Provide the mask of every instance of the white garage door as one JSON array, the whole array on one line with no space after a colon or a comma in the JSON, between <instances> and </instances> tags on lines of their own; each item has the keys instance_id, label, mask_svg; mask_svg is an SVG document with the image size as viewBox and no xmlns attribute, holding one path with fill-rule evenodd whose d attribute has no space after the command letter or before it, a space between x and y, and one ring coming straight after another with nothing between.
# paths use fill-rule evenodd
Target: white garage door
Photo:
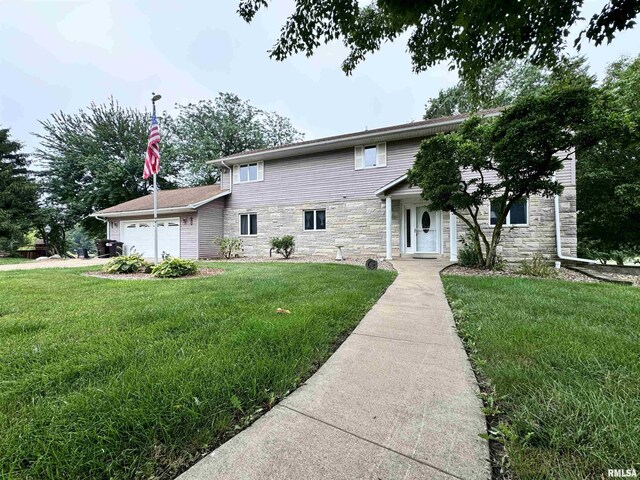
<instances>
[{"instance_id":1,"label":"white garage door","mask_svg":"<svg viewBox=\"0 0 640 480\"><path fill-rule=\"evenodd\" d=\"M122 222L122 240L124 244L124 250L127 254L132 253L139 253L148 258L154 257L154 237L153 220L148 221ZM166 219L158 220L158 256L161 257L163 253L176 257L180 257L180 224L179 219Z\"/></svg>"}]
</instances>

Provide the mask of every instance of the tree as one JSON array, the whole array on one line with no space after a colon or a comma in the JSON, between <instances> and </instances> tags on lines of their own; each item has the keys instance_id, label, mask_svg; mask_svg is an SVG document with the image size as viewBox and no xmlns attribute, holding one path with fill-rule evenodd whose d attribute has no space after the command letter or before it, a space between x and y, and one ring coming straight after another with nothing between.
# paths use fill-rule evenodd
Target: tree
<instances>
[{"instance_id":1,"label":"tree","mask_svg":"<svg viewBox=\"0 0 640 480\"><path fill-rule=\"evenodd\" d=\"M577 179L578 237L581 254L605 260L615 258L621 264L625 258L640 254L640 55L634 59L623 58L610 66L602 85L597 106L597 115L600 125L599 142L579 152L577 167Z\"/></svg>"},{"instance_id":2,"label":"tree","mask_svg":"<svg viewBox=\"0 0 640 480\"><path fill-rule=\"evenodd\" d=\"M20 245L31 227L38 208L38 199L37 184L27 175L28 160L26 154L20 152L22 147L20 143L11 139L9 129L0 129L0 252L6 252L13 253Z\"/></svg>"},{"instance_id":3,"label":"tree","mask_svg":"<svg viewBox=\"0 0 640 480\"><path fill-rule=\"evenodd\" d=\"M574 84L581 83L592 86L595 82L595 77L590 74L585 58L580 56L566 59L561 62L552 70L542 68L523 61L509 60L501 60L483 70L480 74L478 80L472 84L462 78L455 86L441 90L436 98L430 99L425 107L425 119L435 118L477 111L481 109L488 109L507 106L514 102L518 97L533 93L536 89L553 84L566 83Z\"/></svg>"},{"instance_id":4,"label":"tree","mask_svg":"<svg viewBox=\"0 0 640 480\"><path fill-rule=\"evenodd\" d=\"M590 123L592 88L580 84L579 86L556 86L538 90L533 94L521 97L496 118L488 119L473 116L464 122L456 132L438 135L422 142L414 166L409 170L408 181L422 188L422 196L433 208L451 212L466 225L473 239L473 248L485 268L493 268L497 259L497 249L508 212L515 202L532 195L550 196L561 193L563 188L554 178L554 173L560 169L564 160L574 151L575 145L586 141L581 132ZM484 220L479 219L481 207L492 200L495 206L496 222L489 234L483 231Z\"/></svg>"},{"instance_id":5,"label":"tree","mask_svg":"<svg viewBox=\"0 0 640 480\"><path fill-rule=\"evenodd\" d=\"M89 108L70 115L62 112L52 115L50 119L40 122L45 133L35 134L41 141L35 155L42 161L40 176L47 198L53 208L63 211L66 223L79 223L93 236L104 235L104 224L88 215L96 211L152 192L152 181L141 178L151 119L150 113L121 107L112 97L107 104L100 105L92 103ZM158 185L163 189L175 187L178 165L173 152L173 143L170 130L162 129L162 156ZM159 120L161 129L166 119L161 116Z\"/></svg>"},{"instance_id":6,"label":"tree","mask_svg":"<svg viewBox=\"0 0 640 480\"><path fill-rule=\"evenodd\" d=\"M214 101L203 100L195 104L177 105L178 114L175 120L169 120L167 128L172 131L175 141L175 155L179 162L187 167L181 172L181 182L188 185L204 185L216 182L219 177L219 171L205 162L210 160L250 150L277 146L301 140L303 135L293 127L290 120L273 112L268 112L255 107L231 93L220 93Z\"/></svg>"},{"instance_id":7,"label":"tree","mask_svg":"<svg viewBox=\"0 0 640 480\"><path fill-rule=\"evenodd\" d=\"M568 38L570 28L581 23L582 0L518 1L470 0L449 1L403 0L378 0L361 8L357 0L296 0L295 9L282 28L280 36L270 53L271 58L282 60L301 51L310 57L321 44L340 38L350 52L341 67L348 74L370 53L377 51L384 42L393 41L406 32L410 32L408 46L414 71L420 72L443 61L450 60L450 67L459 69L463 78L470 80L477 79L481 71L499 60L528 59L535 65L551 67L560 59ZM611 42L617 32L634 27L635 18L640 10L640 0L604 0L602 10L588 21L574 42L579 47L583 37L599 45L605 40ZM239 15L250 23L261 8L267 8L270 0L242 0L239 4Z\"/></svg>"}]
</instances>

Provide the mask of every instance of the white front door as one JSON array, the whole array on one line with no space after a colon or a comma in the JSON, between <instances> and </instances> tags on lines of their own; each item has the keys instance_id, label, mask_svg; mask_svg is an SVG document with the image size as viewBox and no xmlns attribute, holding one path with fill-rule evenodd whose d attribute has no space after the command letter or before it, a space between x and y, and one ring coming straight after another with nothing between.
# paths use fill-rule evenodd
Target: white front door
<instances>
[{"instance_id":1,"label":"white front door","mask_svg":"<svg viewBox=\"0 0 640 480\"><path fill-rule=\"evenodd\" d=\"M415 231L416 237L416 253L439 253L439 217L436 212L429 211L426 206L417 206L415 215L416 223Z\"/></svg>"},{"instance_id":2,"label":"white front door","mask_svg":"<svg viewBox=\"0 0 640 480\"><path fill-rule=\"evenodd\" d=\"M403 218L404 226L403 230L404 248L404 253L440 253L440 245L441 229L440 212L434 211L430 211L425 205L406 205L404 208L404 214Z\"/></svg>"}]
</instances>

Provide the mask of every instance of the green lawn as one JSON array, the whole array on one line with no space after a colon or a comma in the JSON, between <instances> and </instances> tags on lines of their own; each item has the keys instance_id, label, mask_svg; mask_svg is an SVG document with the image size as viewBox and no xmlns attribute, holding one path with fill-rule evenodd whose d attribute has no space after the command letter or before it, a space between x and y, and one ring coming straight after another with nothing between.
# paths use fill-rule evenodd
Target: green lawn
<instances>
[{"instance_id":1,"label":"green lawn","mask_svg":"<svg viewBox=\"0 0 640 480\"><path fill-rule=\"evenodd\" d=\"M2 265L24 263L32 261L24 258L18 257L0 257L0 265Z\"/></svg>"},{"instance_id":2,"label":"green lawn","mask_svg":"<svg viewBox=\"0 0 640 480\"><path fill-rule=\"evenodd\" d=\"M219 276L189 280L117 281L85 277L76 268L5 272L0 278L0 478L173 478L176 473L229 437L230 432L248 423L258 409L267 408L302 381L329 356L339 338L354 327L394 278L394 273L340 265L302 264L223 264L217 265L226 272ZM276 315L278 306L291 310L291 315Z\"/></svg>"},{"instance_id":3,"label":"green lawn","mask_svg":"<svg viewBox=\"0 0 640 480\"><path fill-rule=\"evenodd\" d=\"M640 288L607 284L587 284L554 280L448 276L443 277L446 291L476 368L493 385L504 428L499 438L505 441L512 472L520 479L565 479L606 478L608 469L640 469Z\"/></svg>"}]
</instances>

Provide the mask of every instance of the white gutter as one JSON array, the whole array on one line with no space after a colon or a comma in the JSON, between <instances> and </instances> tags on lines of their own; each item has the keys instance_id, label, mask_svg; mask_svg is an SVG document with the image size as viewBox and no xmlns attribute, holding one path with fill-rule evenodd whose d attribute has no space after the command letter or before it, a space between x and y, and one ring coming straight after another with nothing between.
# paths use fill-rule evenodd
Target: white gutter
<instances>
[{"instance_id":1,"label":"white gutter","mask_svg":"<svg viewBox=\"0 0 640 480\"><path fill-rule=\"evenodd\" d=\"M136 216L151 214L153 214L153 209L145 209L147 210L127 211L103 213L100 215L107 218L115 217ZM196 209L189 207L183 207L163 208L157 210L159 214L180 213L185 213L194 211ZM98 217L93 214L89 216Z\"/></svg>"},{"instance_id":2,"label":"white gutter","mask_svg":"<svg viewBox=\"0 0 640 480\"><path fill-rule=\"evenodd\" d=\"M223 159L220 160L221 165L228 169L229 170L230 178L230 184L229 193L232 193L233 185L233 172L231 168L227 165L225 163ZM222 173L221 175L221 184L223 188L224 186L222 180Z\"/></svg>"},{"instance_id":3,"label":"white gutter","mask_svg":"<svg viewBox=\"0 0 640 480\"><path fill-rule=\"evenodd\" d=\"M566 256L562 254L561 241L561 227L560 222L559 201L559 197L556 193L554 196L554 207L555 229L556 241L557 253L557 257L562 260L566 260L570 261L581 262L592 264L597 264L598 262L594 260L589 259L585 259L574 257ZM555 182L555 174L553 178Z\"/></svg>"}]
</instances>

